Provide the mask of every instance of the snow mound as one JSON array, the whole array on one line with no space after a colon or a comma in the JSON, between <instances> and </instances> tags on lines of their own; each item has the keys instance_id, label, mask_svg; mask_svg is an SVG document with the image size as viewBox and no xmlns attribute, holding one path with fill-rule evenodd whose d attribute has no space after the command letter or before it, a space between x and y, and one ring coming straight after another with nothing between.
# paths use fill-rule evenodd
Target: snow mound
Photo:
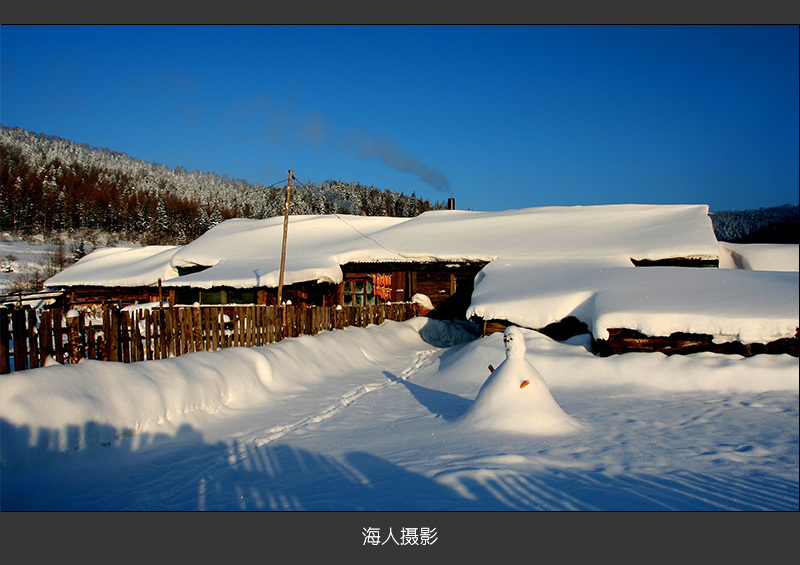
<instances>
[{"instance_id":1,"label":"snow mound","mask_svg":"<svg viewBox=\"0 0 800 565\"><path fill-rule=\"evenodd\" d=\"M473 429L520 433L534 435L558 435L578 432L584 426L563 410L554 399L542 376L525 357L526 348L523 334L519 328L510 325L505 331L503 340L506 348L506 359L492 373L480 389L474 402L461 417L458 421L458 425Z\"/></svg>"},{"instance_id":2,"label":"snow mound","mask_svg":"<svg viewBox=\"0 0 800 565\"><path fill-rule=\"evenodd\" d=\"M359 374L380 375L386 370L395 371L407 363L407 349L425 351L440 344L444 346L476 339L467 325L451 325L440 321L419 317L403 322L388 321L368 328L352 327L288 339L261 347L235 347L217 351L197 352L173 358L132 363L118 363L88 360L72 365L61 365L52 361L42 368L3 375L0 381L0 423L1 431L0 467L37 457L48 452L61 453L98 445L108 445L117 440L146 432L171 433L185 423L195 424L198 418L252 408L265 409L264 422L271 420L270 411L280 414L277 406L287 398L308 393L311 398L324 398L325 387L336 386L355 389L365 385L357 379Z\"/></svg>"}]
</instances>

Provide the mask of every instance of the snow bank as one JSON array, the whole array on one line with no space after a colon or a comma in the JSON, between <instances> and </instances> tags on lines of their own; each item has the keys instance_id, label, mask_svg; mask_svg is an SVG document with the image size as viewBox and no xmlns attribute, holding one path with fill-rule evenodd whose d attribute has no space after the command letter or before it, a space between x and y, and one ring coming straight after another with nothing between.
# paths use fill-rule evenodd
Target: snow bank
<instances>
[{"instance_id":1,"label":"snow bank","mask_svg":"<svg viewBox=\"0 0 800 565\"><path fill-rule=\"evenodd\" d=\"M324 413L332 399L340 398L344 390L351 396L389 382L385 374L403 375L413 354L458 345L460 354L438 370L437 382L473 401L489 375L487 364L500 365L504 351L500 333L477 339L466 324L453 324L421 317L403 322L388 321L378 326L330 331L254 348L232 348L214 352L198 352L171 359L126 364L95 361L16 372L0 378L0 420L2 424L2 465L7 465L45 453L73 450L143 432L174 433L183 422L204 428L199 419L250 409L258 410L260 427L275 430L302 413ZM627 392L637 387L674 391L714 390L747 392L798 391L797 359L784 354L749 357L696 354L684 356L638 353L608 358L595 357L577 340L561 344L533 330L520 329L526 343L525 357L556 397L567 389L580 389L584 395L597 388L624 387ZM498 390L494 400L476 412L479 420L498 418L517 409L502 388L505 371L518 378L517 370L510 366L497 374ZM541 428L535 421L520 418L528 433Z\"/></svg>"},{"instance_id":2,"label":"snow bank","mask_svg":"<svg viewBox=\"0 0 800 565\"><path fill-rule=\"evenodd\" d=\"M5 375L0 380L0 416L6 424L24 428L30 435L30 446L17 445L4 433L2 449L3 465L16 458L22 448L35 446L39 450L68 451L96 443L106 443L193 412L213 413L233 400L265 396L270 368L256 350L232 349L211 353L196 353L172 359L125 364L88 360L75 365L57 365Z\"/></svg>"},{"instance_id":3,"label":"snow bank","mask_svg":"<svg viewBox=\"0 0 800 565\"><path fill-rule=\"evenodd\" d=\"M323 388L332 381L341 387L342 382L370 369L378 375L395 364L407 364L406 351L399 346L423 349L432 347L425 339L446 345L464 336L462 331L447 328L442 322L419 318L405 323L389 322L368 328L349 328L289 339L265 347L224 349L216 352L198 352L170 359L125 364L88 360L75 365L57 365L3 375L0 381L0 419L3 423L2 465L44 451L68 451L99 443L106 444L118 438L168 425L175 426L191 416L216 413L221 410L258 405L268 410L279 399L315 388L324 399Z\"/></svg>"}]
</instances>

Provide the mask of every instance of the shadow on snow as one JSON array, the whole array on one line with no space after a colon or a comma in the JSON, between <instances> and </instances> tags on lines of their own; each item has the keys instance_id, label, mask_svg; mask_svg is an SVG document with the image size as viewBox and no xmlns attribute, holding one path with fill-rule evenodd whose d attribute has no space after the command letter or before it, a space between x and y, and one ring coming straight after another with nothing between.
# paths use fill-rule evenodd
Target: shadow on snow
<instances>
[{"instance_id":1,"label":"shadow on snow","mask_svg":"<svg viewBox=\"0 0 800 565\"><path fill-rule=\"evenodd\" d=\"M191 426L181 427L175 436L142 434L73 451L60 451L53 440L58 434L54 429L37 432L2 421L3 469L1 510L150 510L385 511L628 510L798 510L798 482L765 474L744 479L676 471L661 476L641 474L609 475L599 471L553 470L504 471L473 473L473 469L441 473L436 480L408 470L372 454L354 451L338 458L278 443L260 446L240 442L207 444ZM411 392L434 413L450 419L456 416L452 398L441 398L441 393L404 382ZM89 422L82 433L101 437L111 431ZM70 430L64 433L80 434L81 430Z\"/></svg>"}]
</instances>

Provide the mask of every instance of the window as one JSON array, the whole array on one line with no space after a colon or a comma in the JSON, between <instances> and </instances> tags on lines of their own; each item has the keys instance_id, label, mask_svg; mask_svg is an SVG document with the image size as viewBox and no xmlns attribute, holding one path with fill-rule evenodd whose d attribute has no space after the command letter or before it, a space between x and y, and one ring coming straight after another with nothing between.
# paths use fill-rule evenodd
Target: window
<instances>
[{"instance_id":1,"label":"window","mask_svg":"<svg viewBox=\"0 0 800 565\"><path fill-rule=\"evenodd\" d=\"M343 306L354 306L375 305L377 301L374 291L373 282L371 278L358 278L345 280L343 287Z\"/></svg>"},{"instance_id":2,"label":"window","mask_svg":"<svg viewBox=\"0 0 800 565\"><path fill-rule=\"evenodd\" d=\"M225 297L226 291L219 289L213 289L209 290L205 290L201 291L201 304L223 304L227 303L226 296Z\"/></svg>"},{"instance_id":3,"label":"window","mask_svg":"<svg viewBox=\"0 0 800 565\"><path fill-rule=\"evenodd\" d=\"M228 303L235 304L254 304L257 302L256 291L251 289L230 289L228 292Z\"/></svg>"},{"instance_id":4,"label":"window","mask_svg":"<svg viewBox=\"0 0 800 565\"><path fill-rule=\"evenodd\" d=\"M196 289L185 287L180 287L176 289L176 297L175 299L177 304L190 305L200 301L200 292Z\"/></svg>"}]
</instances>

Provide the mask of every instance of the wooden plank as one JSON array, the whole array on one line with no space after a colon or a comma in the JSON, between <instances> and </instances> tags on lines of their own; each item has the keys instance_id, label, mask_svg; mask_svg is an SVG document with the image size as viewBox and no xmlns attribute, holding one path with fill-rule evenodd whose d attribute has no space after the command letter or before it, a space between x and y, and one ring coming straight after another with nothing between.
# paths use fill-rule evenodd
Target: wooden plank
<instances>
[{"instance_id":1,"label":"wooden plank","mask_svg":"<svg viewBox=\"0 0 800 565\"><path fill-rule=\"evenodd\" d=\"M130 346L130 322L131 320L129 311L121 311L119 314L119 322L118 326L119 330L119 348L120 350L118 359L125 363L130 363L131 359Z\"/></svg>"},{"instance_id":2,"label":"wooden plank","mask_svg":"<svg viewBox=\"0 0 800 565\"><path fill-rule=\"evenodd\" d=\"M141 322L144 316L144 312L132 311L131 338L131 362L137 362L145 360L144 349L141 332Z\"/></svg>"},{"instance_id":3,"label":"wooden plank","mask_svg":"<svg viewBox=\"0 0 800 565\"><path fill-rule=\"evenodd\" d=\"M21 309L14 309L12 313L13 352L15 370L28 370L27 332L27 327L25 311Z\"/></svg>"},{"instance_id":4,"label":"wooden plank","mask_svg":"<svg viewBox=\"0 0 800 565\"><path fill-rule=\"evenodd\" d=\"M278 310L276 306L271 305L266 307L266 321L265 321L267 328L267 343L273 343L278 341L278 319L277 314Z\"/></svg>"},{"instance_id":5,"label":"wooden plank","mask_svg":"<svg viewBox=\"0 0 800 565\"><path fill-rule=\"evenodd\" d=\"M257 341L257 345L260 346L265 344L265 332L266 334L265 317L266 307L263 305L256 305L255 308L257 315L257 335L256 339Z\"/></svg>"},{"instance_id":6,"label":"wooden plank","mask_svg":"<svg viewBox=\"0 0 800 565\"><path fill-rule=\"evenodd\" d=\"M233 324L232 333L232 346L237 347L241 345L241 317L240 308L236 305L233 310L233 316L232 320Z\"/></svg>"},{"instance_id":7,"label":"wooden plank","mask_svg":"<svg viewBox=\"0 0 800 565\"><path fill-rule=\"evenodd\" d=\"M494 333L500 333L504 332L507 327L512 324L505 320L486 320L483 324L483 335L486 336L490 335Z\"/></svg>"},{"instance_id":8,"label":"wooden plank","mask_svg":"<svg viewBox=\"0 0 800 565\"><path fill-rule=\"evenodd\" d=\"M60 308L54 308L52 311L54 345L54 356L56 361L61 364L65 362L64 330L65 322L63 310Z\"/></svg>"},{"instance_id":9,"label":"wooden plank","mask_svg":"<svg viewBox=\"0 0 800 565\"><path fill-rule=\"evenodd\" d=\"M160 307L150 310L148 313L149 319L148 330L150 334L149 346L151 353L151 359L162 359L162 335L160 329L160 327L163 322L163 309Z\"/></svg>"},{"instance_id":10,"label":"wooden plank","mask_svg":"<svg viewBox=\"0 0 800 565\"><path fill-rule=\"evenodd\" d=\"M144 334L143 353L143 359L149 360L153 359L153 347L154 349L152 330L152 314L150 309L146 309L143 313Z\"/></svg>"},{"instance_id":11,"label":"wooden plank","mask_svg":"<svg viewBox=\"0 0 800 565\"><path fill-rule=\"evenodd\" d=\"M176 345L178 341L174 332L174 311L172 306L160 309L160 318L158 321L158 330L160 334L160 358L164 359L168 358L176 352Z\"/></svg>"},{"instance_id":12,"label":"wooden plank","mask_svg":"<svg viewBox=\"0 0 800 565\"><path fill-rule=\"evenodd\" d=\"M110 315L109 335L106 336L108 351L108 360L113 361L120 361L121 357L120 338L120 310L114 305L110 305L109 309Z\"/></svg>"},{"instance_id":13,"label":"wooden plank","mask_svg":"<svg viewBox=\"0 0 800 565\"><path fill-rule=\"evenodd\" d=\"M12 338L10 326L11 322L9 311L5 308L0 308L0 374L7 374L11 372L11 365L10 360L11 350L10 343Z\"/></svg>"},{"instance_id":14,"label":"wooden plank","mask_svg":"<svg viewBox=\"0 0 800 565\"><path fill-rule=\"evenodd\" d=\"M191 317L190 317L192 328L191 337L192 335L193 351L202 351L206 349L204 341L201 310L200 307L193 307L191 310Z\"/></svg>"},{"instance_id":15,"label":"wooden plank","mask_svg":"<svg viewBox=\"0 0 800 565\"><path fill-rule=\"evenodd\" d=\"M255 340L255 311L254 306L250 305L243 308L245 315L245 347L253 347Z\"/></svg>"},{"instance_id":16,"label":"wooden plank","mask_svg":"<svg viewBox=\"0 0 800 565\"><path fill-rule=\"evenodd\" d=\"M171 352L173 351L172 346L173 335L171 332L171 327L167 325L172 323L169 319L171 314L168 308L160 308L158 311L158 317L154 326L154 332L158 331L159 351L158 358L163 359L168 358Z\"/></svg>"},{"instance_id":17,"label":"wooden plank","mask_svg":"<svg viewBox=\"0 0 800 565\"><path fill-rule=\"evenodd\" d=\"M215 307L210 310L210 330L212 337L212 347L215 352L220 349L223 342L220 333L220 329L221 325L220 320L221 313L219 308Z\"/></svg>"},{"instance_id":18,"label":"wooden plank","mask_svg":"<svg viewBox=\"0 0 800 565\"><path fill-rule=\"evenodd\" d=\"M84 329L86 344L86 356L90 359L102 359L102 354L98 356L98 346L97 342L96 331L93 325L89 324Z\"/></svg>"},{"instance_id":19,"label":"wooden plank","mask_svg":"<svg viewBox=\"0 0 800 565\"><path fill-rule=\"evenodd\" d=\"M37 335L39 359L39 366L42 367L46 364L47 357L52 354L52 333L51 312L47 310L41 310L39 313L39 324L37 330Z\"/></svg>"},{"instance_id":20,"label":"wooden plank","mask_svg":"<svg viewBox=\"0 0 800 565\"><path fill-rule=\"evenodd\" d=\"M182 355L189 352L189 335L186 309L181 308L177 310L177 314L178 322L177 326L179 333L179 341L180 345L177 349L176 355Z\"/></svg>"},{"instance_id":21,"label":"wooden plank","mask_svg":"<svg viewBox=\"0 0 800 565\"><path fill-rule=\"evenodd\" d=\"M200 308L198 314L198 325L200 333L200 341L202 345L202 351L211 351L209 328L210 324L209 317L209 308Z\"/></svg>"},{"instance_id":22,"label":"wooden plank","mask_svg":"<svg viewBox=\"0 0 800 565\"><path fill-rule=\"evenodd\" d=\"M35 370L39 365L39 337L36 333L36 311L32 309L27 311L27 320L26 324L28 329L28 367Z\"/></svg>"},{"instance_id":23,"label":"wooden plank","mask_svg":"<svg viewBox=\"0 0 800 565\"><path fill-rule=\"evenodd\" d=\"M83 333L82 329L83 323L83 315L74 311L68 314L67 319L68 341L69 345L68 354L68 363L75 364L84 358L85 352L85 345L83 339Z\"/></svg>"}]
</instances>

